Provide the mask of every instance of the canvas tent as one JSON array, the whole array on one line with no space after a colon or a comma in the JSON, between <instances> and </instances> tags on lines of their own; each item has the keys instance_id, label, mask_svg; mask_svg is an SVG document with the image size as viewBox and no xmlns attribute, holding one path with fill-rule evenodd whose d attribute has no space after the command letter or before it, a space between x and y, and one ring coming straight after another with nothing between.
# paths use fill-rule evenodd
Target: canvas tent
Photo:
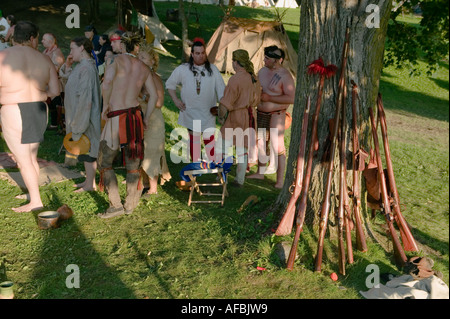
<instances>
[{"instance_id":1,"label":"canvas tent","mask_svg":"<svg viewBox=\"0 0 450 319\"><path fill-rule=\"evenodd\" d=\"M155 37L153 45L157 48L165 52L166 52L161 43L170 40L180 40L180 38L175 35L156 17L152 17L138 13L138 18L139 28L143 29L147 26Z\"/></svg>"},{"instance_id":2,"label":"canvas tent","mask_svg":"<svg viewBox=\"0 0 450 319\"><path fill-rule=\"evenodd\" d=\"M297 54L292 45L281 23L274 21L263 21L240 18L230 17L223 20L221 24L216 30L207 44L206 51L210 62L216 65L221 72L234 73L232 66L232 51L239 49L244 49L248 51L250 58L254 65L255 73L264 66L264 48L271 45L276 45L284 50L286 55L283 66L290 71L295 79L297 71Z\"/></svg>"}]
</instances>

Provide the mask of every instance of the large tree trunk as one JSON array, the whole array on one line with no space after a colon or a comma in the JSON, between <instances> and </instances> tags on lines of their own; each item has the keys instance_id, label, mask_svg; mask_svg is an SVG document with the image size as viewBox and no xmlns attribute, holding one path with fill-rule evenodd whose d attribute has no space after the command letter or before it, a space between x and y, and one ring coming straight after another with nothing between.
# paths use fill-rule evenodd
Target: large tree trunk
<instances>
[{"instance_id":1,"label":"large tree trunk","mask_svg":"<svg viewBox=\"0 0 450 319\"><path fill-rule=\"evenodd\" d=\"M308 192L308 207L305 223L309 225L317 225L319 218L326 183L327 167L321 161L324 151L325 142L330 131L328 121L335 116L339 76L346 29L348 26L350 31L349 51L346 72L347 99L346 104L347 129L346 136L347 162L351 170L351 122L352 118L351 97L351 79L359 86L359 107L360 147L368 151L370 143L370 128L368 120L368 108L375 105L379 87L379 81L383 63L386 32L392 4L392 0L378 0L380 23L378 28L367 27L365 23L371 12L366 13L367 0L303 0L301 5L300 22L298 65L296 95L292 116L293 120L285 180L283 188L272 209L279 210L281 217L291 196L288 190L293 181L295 174L297 157L300 140L302 118L308 94L311 98L311 115L316 107L317 91L319 75L307 75L307 66L313 61L322 56L325 66L331 63L340 68L334 77L325 80L318 126L319 149L313 162L310 185ZM339 152L336 151L331 197L331 208L329 216L334 216L333 208L337 206L336 197L339 191ZM308 128L308 135L307 150L310 142L311 123ZM352 186L350 169L348 173L348 185ZM365 205L363 193L361 197L363 202L363 210L368 210ZM368 216L363 213L363 217Z\"/></svg>"},{"instance_id":2,"label":"large tree trunk","mask_svg":"<svg viewBox=\"0 0 450 319\"><path fill-rule=\"evenodd\" d=\"M182 28L182 43L183 47L182 56L182 61L187 61L189 58L190 52L188 42L188 23L187 18L185 13L184 4L183 0L178 0L179 2L179 19L181 20Z\"/></svg>"},{"instance_id":3,"label":"large tree trunk","mask_svg":"<svg viewBox=\"0 0 450 319\"><path fill-rule=\"evenodd\" d=\"M88 0L88 11L87 13L89 24L94 24L99 21L99 1L97 0Z\"/></svg>"}]
</instances>

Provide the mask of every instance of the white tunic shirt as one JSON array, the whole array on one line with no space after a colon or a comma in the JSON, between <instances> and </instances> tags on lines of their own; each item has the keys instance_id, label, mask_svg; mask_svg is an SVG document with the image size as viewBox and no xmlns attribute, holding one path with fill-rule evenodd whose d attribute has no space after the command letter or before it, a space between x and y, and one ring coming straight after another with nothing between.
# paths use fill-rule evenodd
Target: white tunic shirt
<instances>
[{"instance_id":1,"label":"white tunic shirt","mask_svg":"<svg viewBox=\"0 0 450 319\"><path fill-rule=\"evenodd\" d=\"M0 36L6 37L7 34L10 27L10 26L5 18L1 17L0 18L0 26L4 26L4 30L0 31ZM0 40L0 50L6 49L8 47L8 43L6 42L1 42Z\"/></svg>"},{"instance_id":2,"label":"white tunic shirt","mask_svg":"<svg viewBox=\"0 0 450 319\"><path fill-rule=\"evenodd\" d=\"M196 76L189 68L189 63L184 63L176 68L166 82L166 89L176 90L177 86L182 85L181 90L180 97L187 109L179 112L178 124L194 131L194 120L202 121L195 126L196 131L201 130L201 132L208 128L215 128L215 119L217 118L210 113L210 108L216 105L218 101L222 98L225 87L225 84L220 72L215 65L211 64L212 75L211 76L205 68L200 66ZM199 92L197 90L197 80L198 82Z\"/></svg>"}]
</instances>

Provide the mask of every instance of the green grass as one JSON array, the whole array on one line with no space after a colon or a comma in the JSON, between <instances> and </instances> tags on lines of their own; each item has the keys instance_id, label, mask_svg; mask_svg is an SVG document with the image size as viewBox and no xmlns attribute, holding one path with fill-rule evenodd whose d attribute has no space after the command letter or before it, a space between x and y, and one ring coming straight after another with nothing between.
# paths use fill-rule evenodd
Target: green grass
<instances>
[{"instance_id":1,"label":"green grass","mask_svg":"<svg viewBox=\"0 0 450 319\"><path fill-rule=\"evenodd\" d=\"M393 262L391 254L369 239L367 253L354 252L355 263L347 266L347 274L334 283L328 276L333 272L338 272L336 243L327 239L322 274L313 272L317 233L307 228L303 231L298 249L299 258L290 273L273 251L280 241L292 242L292 236L278 238L269 234L279 216L266 210L279 194L274 190L275 176L271 175L263 181L247 180L244 190L230 189L224 207L216 204L196 204L187 207L188 194L176 188L175 184L184 165L168 162L173 179L158 189L158 194L142 201L133 214L109 220L99 219L96 215L108 207L107 195L103 193L73 194L72 180L40 187L45 209L54 210L66 203L75 211L74 216L55 230L40 230L37 226L37 213L16 214L10 209L25 202L14 198L21 190L0 179L0 266L0 280L8 279L14 281L17 299L127 298L210 299L222 298L303 299L359 299L359 290L366 290L367 264L377 264L381 273L401 274ZM404 214L423 250L419 254L431 257L436 263L435 269L444 273L444 282L449 283L448 190L449 146L448 141L448 62L443 62L439 71L433 76L409 77L407 71L385 69L380 83L386 110L393 163ZM202 28L198 28L191 18L190 37L201 36L208 38L220 22L217 16L222 10L213 6L198 6ZM39 150L39 157L63 163L63 155L56 155L63 138L49 130ZM178 126L176 109L167 94L163 111L166 122L166 151L169 159L170 148L176 141L169 141L170 131ZM161 56L160 72L165 79L179 62L180 44L175 42L164 45L176 58ZM66 284L66 266L76 264L80 271L80 289L67 289ZM236 8L236 16L270 19L269 10ZM177 35L181 35L178 24L165 22L165 9L177 5L157 2L155 6L162 21ZM66 32L52 23L49 15L38 19L46 28L60 34ZM238 214L238 210L249 195L256 195L258 200ZM299 9L294 9L285 16L290 23L298 24ZM125 170L116 170L120 181L124 180ZM110 27L110 18L104 17L104 30ZM0 139L0 151L7 151L4 141ZM379 215L371 224L384 224ZM122 197L125 193L125 185L119 184ZM235 176L234 168L230 175L231 182ZM292 38L298 30L292 29ZM261 271L255 267L262 267L267 270ZM215 17L207 18L211 12Z\"/></svg>"}]
</instances>

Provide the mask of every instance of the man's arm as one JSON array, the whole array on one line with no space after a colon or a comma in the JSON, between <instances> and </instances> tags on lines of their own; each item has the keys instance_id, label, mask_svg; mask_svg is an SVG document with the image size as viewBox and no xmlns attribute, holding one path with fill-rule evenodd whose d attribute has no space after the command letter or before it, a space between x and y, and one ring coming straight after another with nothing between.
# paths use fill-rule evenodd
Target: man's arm
<instances>
[{"instance_id":1,"label":"man's arm","mask_svg":"<svg viewBox=\"0 0 450 319\"><path fill-rule=\"evenodd\" d=\"M107 119L106 115L109 111L110 99L112 91L113 81L115 77L116 74L117 62L115 62L115 57L110 57L112 58L108 60L108 63L105 70L104 77L102 85L103 109L102 113L102 117L105 121Z\"/></svg>"},{"instance_id":2,"label":"man's arm","mask_svg":"<svg viewBox=\"0 0 450 319\"><path fill-rule=\"evenodd\" d=\"M146 114L144 116L144 122L145 128L147 128L148 120L154 109L158 98L156 86L153 80L152 74L150 73L149 73L144 85L146 89L149 94L149 98L146 110Z\"/></svg>"},{"instance_id":3,"label":"man's arm","mask_svg":"<svg viewBox=\"0 0 450 319\"><path fill-rule=\"evenodd\" d=\"M166 82L166 87L169 94L172 100L176 106L180 111L185 111L186 107L184 103L181 99L179 99L176 93L176 88L179 83L180 83L181 79L181 74L180 67L177 67L172 73Z\"/></svg>"},{"instance_id":4,"label":"man's arm","mask_svg":"<svg viewBox=\"0 0 450 319\"><path fill-rule=\"evenodd\" d=\"M2 65L4 65L4 62L3 64L5 54L0 51L0 89L2 86Z\"/></svg>"},{"instance_id":5,"label":"man's arm","mask_svg":"<svg viewBox=\"0 0 450 319\"><path fill-rule=\"evenodd\" d=\"M61 67L65 62L65 60L64 56L61 51L55 51L53 54L52 60L57 70L58 73L59 71L59 70Z\"/></svg>"},{"instance_id":6,"label":"man's arm","mask_svg":"<svg viewBox=\"0 0 450 319\"><path fill-rule=\"evenodd\" d=\"M47 96L51 98L53 98L60 95L60 84L57 72L50 59L48 57L49 67L49 79L47 92Z\"/></svg>"},{"instance_id":7,"label":"man's arm","mask_svg":"<svg viewBox=\"0 0 450 319\"><path fill-rule=\"evenodd\" d=\"M176 106L180 111L184 111L186 108L184 102L177 97L176 90L171 89L167 89L168 92L173 101Z\"/></svg>"}]
</instances>

